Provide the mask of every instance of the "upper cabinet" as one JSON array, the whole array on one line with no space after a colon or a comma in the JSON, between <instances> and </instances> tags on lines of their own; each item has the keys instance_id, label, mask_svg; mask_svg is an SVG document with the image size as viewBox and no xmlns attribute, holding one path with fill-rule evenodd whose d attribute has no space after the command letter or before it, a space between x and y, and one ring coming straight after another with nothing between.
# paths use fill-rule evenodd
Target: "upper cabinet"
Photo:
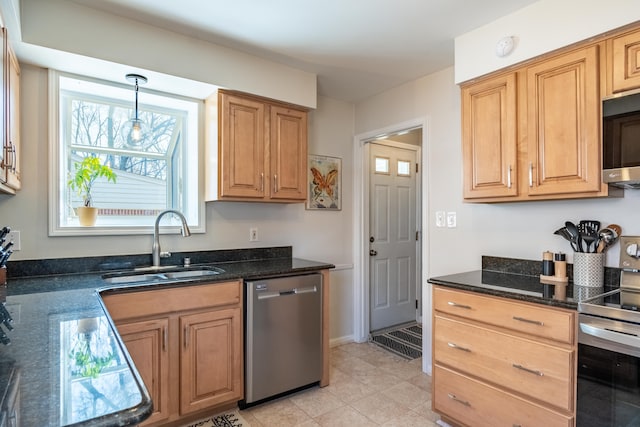
<instances>
[{"instance_id":1,"label":"upper cabinet","mask_svg":"<svg viewBox=\"0 0 640 427\"><path fill-rule=\"evenodd\" d=\"M613 38L609 41L610 45L612 74L612 92L615 93L628 90L640 88L640 29L629 33L625 33Z\"/></svg>"},{"instance_id":2,"label":"upper cabinet","mask_svg":"<svg viewBox=\"0 0 640 427\"><path fill-rule=\"evenodd\" d=\"M20 161L19 109L20 95L20 68L16 57L8 42L6 30L2 28L0 32L0 56L2 63L0 69L0 82L2 82L2 98L0 105L1 148L0 153L0 193L13 194L21 188Z\"/></svg>"},{"instance_id":3,"label":"upper cabinet","mask_svg":"<svg viewBox=\"0 0 640 427\"><path fill-rule=\"evenodd\" d=\"M599 43L553 55L549 55L505 73L494 75L462 86L462 129L463 141L464 199L470 202L502 202L597 197L610 195L608 187L601 180L601 154L600 113L601 109L600 68L604 43Z\"/></svg>"},{"instance_id":4,"label":"upper cabinet","mask_svg":"<svg viewBox=\"0 0 640 427\"><path fill-rule=\"evenodd\" d=\"M464 198L503 197L513 197L518 195L517 182L516 82L516 73L494 77L462 89L462 127L463 140Z\"/></svg>"},{"instance_id":5,"label":"upper cabinet","mask_svg":"<svg viewBox=\"0 0 640 427\"><path fill-rule=\"evenodd\" d=\"M6 170L6 185L15 190L21 189L21 170L20 166L21 162L20 124L20 67L16 56L12 48L9 45L7 50L6 83L5 97L6 119L7 127L6 125L5 152L8 160Z\"/></svg>"},{"instance_id":6,"label":"upper cabinet","mask_svg":"<svg viewBox=\"0 0 640 427\"><path fill-rule=\"evenodd\" d=\"M207 200L251 201L270 202L302 202L306 201L307 159L307 113L305 109L245 94L220 90L216 101L217 113L217 124L209 123L207 128L210 133L207 144L209 163L207 173ZM211 122L214 108L212 100L208 100L207 107Z\"/></svg>"},{"instance_id":7,"label":"upper cabinet","mask_svg":"<svg viewBox=\"0 0 640 427\"><path fill-rule=\"evenodd\" d=\"M607 187L601 183L601 152L600 121L601 102L599 82L599 45L573 51L528 67L526 71L527 81L526 95L527 105L526 130L527 140L527 195L532 196L562 195L595 196L601 189Z\"/></svg>"}]
</instances>

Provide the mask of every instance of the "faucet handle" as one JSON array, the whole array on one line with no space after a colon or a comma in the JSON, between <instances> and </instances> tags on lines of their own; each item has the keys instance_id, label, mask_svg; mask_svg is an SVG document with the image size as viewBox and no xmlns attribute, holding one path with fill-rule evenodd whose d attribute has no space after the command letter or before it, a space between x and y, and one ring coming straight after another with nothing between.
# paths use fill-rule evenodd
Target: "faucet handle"
<instances>
[{"instance_id":1,"label":"faucet handle","mask_svg":"<svg viewBox=\"0 0 640 427\"><path fill-rule=\"evenodd\" d=\"M169 258L171 256L171 252L167 251L161 251L160 253L160 257L163 258Z\"/></svg>"}]
</instances>

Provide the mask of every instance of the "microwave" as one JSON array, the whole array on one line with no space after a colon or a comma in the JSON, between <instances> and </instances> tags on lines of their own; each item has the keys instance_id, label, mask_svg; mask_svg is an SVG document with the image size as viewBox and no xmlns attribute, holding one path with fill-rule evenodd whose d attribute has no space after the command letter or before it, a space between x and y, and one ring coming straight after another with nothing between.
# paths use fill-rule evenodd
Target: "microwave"
<instances>
[{"instance_id":1,"label":"microwave","mask_svg":"<svg viewBox=\"0 0 640 427\"><path fill-rule=\"evenodd\" d=\"M602 110L603 169L602 174L603 182L618 187L630 189L640 189L640 92L604 100Z\"/></svg>"}]
</instances>

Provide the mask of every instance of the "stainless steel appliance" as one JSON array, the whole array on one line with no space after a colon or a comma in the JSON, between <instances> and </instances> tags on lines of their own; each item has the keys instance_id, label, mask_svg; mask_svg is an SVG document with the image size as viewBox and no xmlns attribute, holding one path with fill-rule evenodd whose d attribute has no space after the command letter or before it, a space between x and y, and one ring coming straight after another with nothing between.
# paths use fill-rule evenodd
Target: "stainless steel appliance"
<instances>
[{"instance_id":1,"label":"stainless steel appliance","mask_svg":"<svg viewBox=\"0 0 640 427\"><path fill-rule=\"evenodd\" d=\"M640 150L637 143L640 139L640 93L621 95L603 101L603 182L622 188L636 189L640 188Z\"/></svg>"},{"instance_id":2,"label":"stainless steel appliance","mask_svg":"<svg viewBox=\"0 0 640 427\"><path fill-rule=\"evenodd\" d=\"M322 373L322 277L320 273L298 276L294 276L251 281L246 283L245 388L245 400L239 406L245 407L285 393L318 383Z\"/></svg>"},{"instance_id":3,"label":"stainless steel appliance","mask_svg":"<svg viewBox=\"0 0 640 427\"><path fill-rule=\"evenodd\" d=\"M619 288L595 295L579 301L578 366L577 401L577 427L613 427L640 426L640 241L640 237L622 236L620 240L620 265L622 269Z\"/></svg>"}]
</instances>

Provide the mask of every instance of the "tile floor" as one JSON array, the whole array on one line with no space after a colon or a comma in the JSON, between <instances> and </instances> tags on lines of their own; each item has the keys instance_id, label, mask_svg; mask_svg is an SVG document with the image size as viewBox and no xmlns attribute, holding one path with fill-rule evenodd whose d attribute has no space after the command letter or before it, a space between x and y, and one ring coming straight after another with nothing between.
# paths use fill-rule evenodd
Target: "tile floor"
<instances>
[{"instance_id":1,"label":"tile floor","mask_svg":"<svg viewBox=\"0 0 640 427\"><path fill-rule=\"evenodd\" d=\"M280 399L240 411L240 414L251 427L327 426L336 427L398 426L407 427L434 427L439 417L431 411L431 377L421 372L421 359L408 361L382 349L371 343L350 343L333 348L331 354L331 370L330 385L324 388L315 387Z\"/></svg>"}]
</instances>

